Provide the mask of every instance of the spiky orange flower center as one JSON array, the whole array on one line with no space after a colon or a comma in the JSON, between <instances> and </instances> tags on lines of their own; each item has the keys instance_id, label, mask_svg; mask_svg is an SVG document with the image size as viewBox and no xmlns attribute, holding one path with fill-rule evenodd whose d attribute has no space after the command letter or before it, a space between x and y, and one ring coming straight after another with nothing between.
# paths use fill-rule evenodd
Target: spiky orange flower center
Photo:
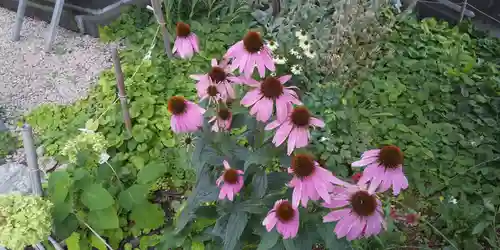
<instances>
[{"instance_id":1,"label":"spiky orange flower center","mask_svg":"<svg viewBox=\"0 0 500 250\"><path fill-rule=\"evenodd\" d=\"M311 115L307 108L303 107L295 107L292 112L291 116L291 120L293 124L299 127L309 126L310 122Z\"/></svg>"},{"instance_id":2,"label":"spiky orange flower center","mask_svg":"<svg viewBox=\"0 0 500 250\"><path fill-rule=\"evenodd\" d=\"M237 171L233 169L229 169L225 171L223 175L223 179L225 183L234 184L236 184L238 182L238 178L239 176Z\"/></svg>"},{"instance_id":3,"label":"spiky orange flower center","mask_svg":"<svg viewBox=\"0 0 500 250\"><path fill-rule=\"evenodd\" d=\"M393 145L388 145L390 146L384 146L380 151L378 159L378 162L386 168L388 168L392 169L400 167L403 163L403 159L404 159L403 153L398 147Z\"/></svg>"},{"instance_id":4,"label":"spiky orange flower center","mask_svg":"<svg viewBox=\"0 0 500 250\"><path fill-rule=\"evenodd\" d=\"M225 71L221 68L216 66L214 67L212 67L209 73L209 76L213 82L218 83L222 82L225 80L226 80L227 75Z\"/></svg>"},{"instance_id":5,"label":"spiky orange flower center","mask_svg":"<svg viewBox=\"0 0 500 250\"><path fill-rule=\"evenodd\" d=\"M229 109L225 108L220 108L218 111L217 116L221 119L225 121L229 119L231 115L231 111L230 113Z\"/></svg>"},{"instance_id":6,"label":"spiky orange flower center","mask_svg":"<svg viewBox=\"0 0 500 250\"><path fill-rule=\"evenodd\" d=\"M314 159L312 156L305 154L296 154L296 155L292 157L292 162L291 167L294 172L295 175L299 177L305 177L309 176L314 172L315 168Z\"/></svg>"},{"instance_id":7,"label":"spiky orange flower center","mask_svg":"<svg viewBox=\"0 0 500 250\"><path fill-rule=\"evenodd\" d=\"M260 51L264 45L264 43L262 39L260 33L251 31L247 33L243 39L244 48L250 53L256 53Z\"/></svg>"},{"instance_id":8,"label":"spiky orange flower center","mask_svg":"<svg viewBox=\"0 0 500 250\"><path fill-rule=\"evenodd\" d=\"M282 95L284 91L284 88L280 81L275 77L268 76L262 81L261 86L261 94L265 97L273 99L275 99Z\"/></svg>"},{"instance_id":9,"label":"spiky orange flower center","mask_svg":"<svg viewBox=\"0 0 500 250\"><path fill-rule=\"evenodd\" d=\"M374 195L370 195L368 192L364 191L357 191L357 192L351 195L350 202L352 206L352 209L357 215L362 216L369 216L373 214L376 210L377 205L377 201Z\"/></svg>"},{"instance_id":10,"label":"spiky orange flower center","mask_svg":"<svg viewBox=\"0 0 500 250\"><path fill-rule=\"evenodd\" d=\"M218 92L217 87L212 85L211 85L207 87L207 94L212 97L213 97L217 96Z\"/></svg>"},{"instance_id":11,"label":"spiky orange flower center","mask_svg":"<svg viewBox=\"0 0 500 250\"><path fill-rule=\"evenodd\" d=\"M178 22L176 26L176 33L178 37L188 37L191 32L190 27L191 26L183 22Z\"/></svg>"},{"instance_id":12,"label":"spiky orange flower center","mask_svg":"<svg viewBox=\"0 0 500 250\"><path fill-rule=\"evenodd\" d=\"M180 96L173 96L175 97L171 97L168 102L168 109L172 114L177 115L183 114L187 109L187 103L184 97Z\"/></svg>"},{"instance_id":13,"label":"spiky orange flower center","mask_svg":"<svg viewBox=\"0 0 500 250\"><path fill-rule=\"evenodd\" d=\"M292 220L295 215L295 211L292 206L288 201L284 201L280 204L279 204L276 210L276 214L278 219L282 222L287 222L291 220Z\"/></svg>"}]
</instances>

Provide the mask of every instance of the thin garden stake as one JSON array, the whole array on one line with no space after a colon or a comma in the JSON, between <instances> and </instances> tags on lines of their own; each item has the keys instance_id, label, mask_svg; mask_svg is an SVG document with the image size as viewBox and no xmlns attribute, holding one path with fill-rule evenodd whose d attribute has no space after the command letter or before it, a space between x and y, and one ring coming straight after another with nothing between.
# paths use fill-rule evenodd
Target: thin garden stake
<instances>
[{"instance_id":1,"label":"thin garden stake","mask_svg":"<svg viewBox=\"0 0 500 250\"><path fill-rule=\"evenodd\" d=\"M57 27L59 26L60 19L63 9L64 4L65 0L57 0L55 4L51 21L48 33L47 34L45 47L45 51L48 52L51 50L54 41L56 36L57 31Z\"/></svg>"},{"instance_id":2,"label":"thin garden stake","mask_svg":"<svg viewBox=\"0 0 500 250\"><path fill-rule=\"evenodd\" d=\"M40 172L38 166L36 150L34 145L32 127L28 124L24 124L22 129L22 133L24 148L26 156L27 163L29 170L29 176L31 183L33 193L37 196L43 196L42 186L41 183Z\"/></svg>"},{"instance_id":3,"label":"thin garden stake","mask_svg":"<svg viewBox=\"0 0 500 250\"><path fill-rule=\"evenodd\" d=\"M27 0L19 0L15 23L12 39L14 41L19 41L20 39L20 33L22 28L25 12L27 4Z\"/></svg>"},{"instance_id":4,"label":"thin garden stake","mask_svg":"<svg viewBox=\"0 0 500 250\"><path fill-rule=\"evenodd\" d=\"M460 15L459 23L460 22L464 21L463 20L467 5L468 5L467 0L464 0L464 2L462 4Z\"/></svg>"},{"instance_id":5,"label":"thin garden stake","mask_svg":"<svg viewBox=\"0 0 500 250\"><path fill-rule=\"evenodd\" d=\"M153 11L156 17L158 24L160 25L164 43L165 54L166 54L168 58L172 59L172 53L170 45L170 35L166 27L165 19L162 11L161 4L159 0L151 0L152 8L153 6Z\"/></svg>"},{"instance_id":6,"label":"thin garden stake","mask_svg":"<svg viewBox=\"0 0 500 250\"><path fill-rule=\"evenodd\" d=\"M112 52L112 56L114 64L116 79L117 86L119 93L118 95L121 103L122 112L125 125L126 128L130 136L132 133L132 126L129 112L127 103L127 99L124 82L124 77L118 52L117 46L114 46Z\"/></svg>"}]
</instances>

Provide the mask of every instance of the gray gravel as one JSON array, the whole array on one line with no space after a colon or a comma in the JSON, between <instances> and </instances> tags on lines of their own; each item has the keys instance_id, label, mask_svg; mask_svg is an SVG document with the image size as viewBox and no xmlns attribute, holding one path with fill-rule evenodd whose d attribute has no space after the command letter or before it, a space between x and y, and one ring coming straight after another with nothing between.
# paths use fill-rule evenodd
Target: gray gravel
<instances>
[{"instance_id":1,"label":"gray gravel","mask_svg":"<svg viewBox=\"0 0 500 250\"><path fill-rule=\"evenodd\" d=\"M108 46L89 36L79 34L62 28L58 28L56 39L52 51L48 53L44 53L45 34L48 30L48 24L42 21L25 18L21 34L21 40L17 42L10 41L15 18L15 12L0 8L0 105L5 109L7 118L15 118L41 104L54 102L64 104L70 103L80 98L85 97L89 88L101 71L111 66L111 55Z\"/></svg>"},{"instance_id":2,"label":"gray gravel","mask_svg":"<svg viewBox=\"0 0 500 250\"><path fill-rule=\"evenodd\" d=\"M45 40L45 34L48 29L48 24L42 21L25 18L21 34L21 40L16 42L11 41L15 17L15 13L0 7L0 106L5 112L4 116L7 120L7 127L13 129L13 121L39 105L45 103L53 103L68 104L86 96L90 86L95 82L97 77L101 71L112 66L110 49L106 44L100 43L98 39L66 30L58 27L56 39L51 52L47 53L43 51ZM5 159L7 163L0 166L0 193L20 192L27 193L31 191L28 175L29 171L25 161L24 150L21 148ZM44 157L39 152L39 162L40 168L46 171L55 167L57 163L53 158Z\"/></svg>"}]
</instances>

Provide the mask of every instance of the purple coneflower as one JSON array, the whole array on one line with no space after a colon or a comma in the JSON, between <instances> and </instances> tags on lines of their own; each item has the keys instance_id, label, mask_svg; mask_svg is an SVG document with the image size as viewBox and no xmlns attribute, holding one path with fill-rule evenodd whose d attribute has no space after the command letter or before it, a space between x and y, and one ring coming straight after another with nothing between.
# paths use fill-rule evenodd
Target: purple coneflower
<instances>
[{"instance_id":1,"label":"purple coneflower","mask_svg":"<svg viewBox=\"0 0 500 250\"><path fill-rule=\"evenodd\" d=\"M345 182L337 178L329 171L321 167L318 162L314 161L313 157L307 154L297 154L292 157L291 167L287 171L295 175L289 184L290 187L293 187L292 203L294 207L298 207L299 201L303 207L306 207L309 200L317 201L321 197L326 202L330 202L330 195L328 191L334 189L333 184L340 185L345 185Z\"/></svg>"},{"instance_id":2,"label":"purple coneflower","mask_svg":"<svg viewBox=\"0 0 500 250\"><path fill-rule=\"evenodd\" d=\"M271 77L273 76L266 77L261 83L255 80L250 78L246 80L246 84L255 88L246 93L246 95L241 99L241 104L246 107L252 106L250 113L251 115L255 115L257 120L263 122L267 122L272 115L274 108L274 103L276 103L276 108L277 120L282 121L286 119L289 110L292 103L298 105L302 104L298 98L297 93L292 89L297 87L285 87L284 84L291 79L291 75L286 75L279 77Z\"/></svg>"},{"instance_id":3,"label":"purple coneflower","mask_svg":"<svg viewBox=\"0 0 500 250\"><path fill-rule=\"evenodd\" d=\"M176 28L176 37L172 51L173 53L177 52L178 55L182 58L191 58L195 52L199 52L199 43L198 38L191 30L188 24L182 22L178 22Z\"/></svg>"},{"instance_id":4,"label":"purple coneflower","mask_svg":"<svg viewBox=\"0 0 500 250\"><path fill-rule=\"evenodd\" d=\"M369 182L375 188L379 188L378 192L386 192L392 185L393 193L394 195L398 195L401 190L408 188L408 181L403 171L403 153L397 146L389 145L390 146L385 146L380 149L369 150L363 153L360 160L350 164L354 167L368 166L364 170L362 176L359 181L360 184L365 184Z\"/></svg>"},{"instance_id":5,"label":"purple coneflower","mask_svg":"<svg viewBox=\"0 0 500 250\"><path fill-rule=\"evenodd\" d=\"M293 238L297 235L299 227L299 211L295 208L286 200L279 200L275 202L273 209L269 211L262 224L265 226L267 231L269 232L276 226L277 230L283 237L285 239Z\"/></svg>"},{"instance_id":6,"label":"purple coneflower","mask_svg":"<svg viewBox=\"0 0 500 250\"><path fill-rule=\"evenodd\" d=\"M222 200L226 197L231 201L233 201L235 194L239 193L242 188L244 183L243 176L244 172L243 171L231 168L228 162L224 160L223 163L225 170L223 174L216 180L216 184L220 187L219 199Z\"/></svg>"},{"instance_id":7,"label":"purple coneflower","mask_svg":"<svg viewBox=\"0 0 500 250\"><path fill-rule=\"evenodd\" d=\"M203 115L205 110L193 102L187 101L184 97L180 96L174 96L169 99L168 104L168 111L172 114L171 121L171 127L174 132L177 133L196 132L203 124Z\"/></svg>"},{"instance_id":8,"label":"purple coneflower","mask_svg":"<svg viewBox=\"0 0 500 250\"><path fill-rule=\"evenodd\" d=\"M264 77L266 68L273 72L276 70L273 59L272 52L262 39L261 35L257 32L249 31L242 40L230 47L225 56L225 57L233 59L232 66L233 64L234 69L239 68L239 71L244 74L247 78L251 77L255 67L257 67L260 76Z\"/></svg>"},{"instance_id":9,"label":"purple coneflower","mask_svg":"<svg viewBox=\"0 0 500 250\"><path fill-rule=\"evenodd\" d=\"M212 131L216 132L223 131L229 131L231 127L232 119L232 114L230 110L226 108L222 107L218 109L217 114L210 119L210 123L214 122L214 123L212 127Z\"/></svg>"},{"instance_id":10,"label":"purple coneflower","mask_svg":"<svg viewBox=\"0 0 500 250\"><path fill-rule=\"evenodd\" d=\"M338 189L332 194L332 198L330 202L326 202L322 205L327 208L335 209L323 217L323 222L329 222L338 221L334 230L338 238L346 236L348 240L352 240L364 237L368 237L374 235L379 234L385 226L381 203L380 201L374 193L374 189L365 190L364 186L351 185L340 191Z\"/></svg>"},{"instance_id":11,"label":"purple coneflower","mask_svg":"<svg viewBox=\"0 0 500 250\"><path fill-rule=\"evenodd\" d=\"M288 138L288 147L287 152L290 156L295 148L301 148L307 146L309 142L310 136L309 127L324 127L325 123L321 120L312 116L308 110L308 109L302 106L298 107L294 107L293 109L289 114L285 121L281 121L277 120L270 123L264 128L267 130L278 128L273 139L273 143L278 147L280 145Z\"/></svg>"},{"instance_id":12,"label":"purple coneflower","mask_svg":"<svg viewBox=\"0 0 500 250\"><path fill-rule=\"evenodd\" d=\"M202 98L207 91L207 88L213 85L216 89L223 101L227 101L229 99L235 99L236 95L234 89L232 85L241 83L244 81L239 77L237 77L232 74L232 70L228 66L226 60L222 60L219 64L216 59L212 59L211 63L211 67L210 71L206 74L197 74L189 76L193 79L198 81L196 85L197 92L199 97Z\"/></svg>"}]
</instances>

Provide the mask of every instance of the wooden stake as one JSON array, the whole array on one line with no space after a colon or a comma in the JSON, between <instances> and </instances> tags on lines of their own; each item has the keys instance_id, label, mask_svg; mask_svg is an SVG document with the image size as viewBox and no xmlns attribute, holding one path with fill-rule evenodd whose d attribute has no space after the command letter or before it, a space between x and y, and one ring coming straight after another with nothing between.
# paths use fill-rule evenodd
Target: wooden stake
<instances>
[{"instance_id":1,"label":"wooden stake","mask_svg":"<svg viewBox=\"0 0 500 250\"><path fill-rule=\"evenodd\" d=\"M24 18L26 6L27 6L27 0L19 0L18 8L17 10L15 24L12 39L14 41L19 41L20 39L20 33L21 31Z\"/></svg>"},{"instance_id":2,"label":"wooden stake","mask_svg":"<svg viewBox=\"0 0 500 250\"><path fill-rule=\"evenodd\" d=\"M117 46L115 45L112 50L112 56L114 64L116 79L117 87L119 92L118 97L119 95L121 105L124 122L129 135L132 135L132 125L128 108L127 99L124 82L124 77L118 52Z\"/></svg>"},{"instance_id":3,"label":"wooden stake","mask_svg":"<svg viewBox=\"0 0 500 250\"><path fill-rule=\"evenodd\" d=\"M170 37L171 37L166 27L165 18L164 18L161 6L160 0L151 0L151 4L158 23L161 27L161 30L163 38L165 51L164 53L168 56L167 57L171 59L173 57L170 45Z\"/></svg>"},{"instance_id":4,"label":"wooden stake","mask_svg":"<svg viewBox=\"0 0 500 250\"><path fill-rule=\"evenodd\" d=\"M57 31L57 27L59 26L60 19L63 9L64 4L65 0L57 0L55 4L55 5L50 25L46 40L45 49L46 52L49 52L51 49L56 36Z\"/></svg>"}]
</instances>

